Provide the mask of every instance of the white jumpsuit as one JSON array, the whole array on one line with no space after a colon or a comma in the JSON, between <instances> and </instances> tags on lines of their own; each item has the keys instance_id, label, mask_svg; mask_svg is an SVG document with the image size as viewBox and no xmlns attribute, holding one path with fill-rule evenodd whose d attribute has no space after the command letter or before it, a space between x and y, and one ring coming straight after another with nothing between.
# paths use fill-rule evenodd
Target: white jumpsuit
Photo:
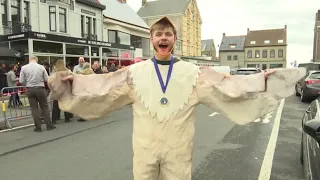
<instances>
[{"instance_id":1,"label":"white jumpsuit","mask_svg":"<svg viewBox=\"0 0 320 180\"><path fill-rule=\"evenodd\" d=\"M201 103L208 106L238 124L246 124L274 110L277 106L280 99L292 95L295 83L305 74L305 69L280 69L270 76L266 84L263 73L253 75L224 77L225 75L215 72L211 67L201 68L191 63L180 61L174 63L172 75L165 95L169 101L168 106L163 106L159 102L163 94L151 59L111 73L92 75L74 75L72 86L67 82L62 82L61 78L68 74L64 72L58 72L49 78L49 86L52 91L52 98L58 100L60 109L77 115L88 120L99 118L128 104L132 103L133 111L133 150L134 154L133 161L133 172L135 180L158 180L160 176L162 180L191 180L191 169L195 116L195 106ZM167 75L168 65L158 65L164 80Z\"/></svg>"}]
</instances>

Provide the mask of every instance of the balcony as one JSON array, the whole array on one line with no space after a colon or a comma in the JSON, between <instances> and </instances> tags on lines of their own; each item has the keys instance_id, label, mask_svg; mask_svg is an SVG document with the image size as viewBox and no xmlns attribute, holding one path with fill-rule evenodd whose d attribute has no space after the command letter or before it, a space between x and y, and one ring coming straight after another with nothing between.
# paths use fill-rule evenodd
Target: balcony
<instances>
[{"instance_id":1,"label":"balcony","mask_svg":"<svg viewBox=\"0 0 320 180\"><path fill-rule=\"evenodd\" d=\"M20 22L4 21L3 22L3 33L4 35L11 34L15 34L19 33L28 32L32 30L32 26L28 24Z\"/></svg>"},{"instance_id":2,"label":"balcony","mask_svg":"<svg viewBox=\"0 0 320 180\"><path fill-rule=\"evenodd\" d=\"M90 34L82 33L82 38L87 40L96 41L97 41L97 35L93 34Z\"/></svg>"}]
</instances>

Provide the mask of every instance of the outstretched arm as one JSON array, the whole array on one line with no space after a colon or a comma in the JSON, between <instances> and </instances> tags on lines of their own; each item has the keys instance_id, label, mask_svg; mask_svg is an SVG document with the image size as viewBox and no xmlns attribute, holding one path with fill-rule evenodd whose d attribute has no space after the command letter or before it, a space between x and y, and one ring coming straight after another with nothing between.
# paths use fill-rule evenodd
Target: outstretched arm
<instances>
[{"instance_id":1,"label":"outstretched arm","mask_svg":"<svg viewBox=\"0 0 320 180\"><path fill-rule=\"evenodd\" d=\"M294 87L297 81L303 77L305 73L305 69L291 68L293 69L278 69L275 71L267 72L266 74L262 73L250 75L236 75L228 77L215 71L210 68L202 68L201 71L196 88L198 93L199 102L217 111L231 120L238 124L246 124L254 120L267 114L275 109L281 99L292 95L294 91ZM265 75L269 77L266 79Z\"/></svg>"},{"instance_id":2,"label":"outstretched arm","mask_svg":"<svg viewBox=\"0 0 320 180\"><path fill-rule=\"evenodd\" d=\"M107 114L116 110L128 104L132 103L132 99L130 96L131 88L128 83L128 69L125 68L113 73L105 74L95 74L89 75L71 74L68 72L57 72L51 76L50 76L48 84L52 92L52 99L58 100L60 109L67 112L70 112L82 118L90 120L100 118Z\"/></svg>"}]
</instances>

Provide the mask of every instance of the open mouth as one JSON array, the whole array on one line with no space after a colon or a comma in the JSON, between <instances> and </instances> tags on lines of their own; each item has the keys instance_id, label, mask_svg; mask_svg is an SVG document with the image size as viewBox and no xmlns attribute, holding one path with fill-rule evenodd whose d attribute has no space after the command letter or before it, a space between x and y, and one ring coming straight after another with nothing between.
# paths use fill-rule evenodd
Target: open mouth
<instances>
[{"instance_id":1,"label":"open mouth","mask_svg":"<svg viewBox=\"0 0 320 180\"><path fill-rule=\"evenodd\" d=\"M161 49L167 49L168 47L168 45L160 44L159 47Z\"/></svg>"}]
</instances>

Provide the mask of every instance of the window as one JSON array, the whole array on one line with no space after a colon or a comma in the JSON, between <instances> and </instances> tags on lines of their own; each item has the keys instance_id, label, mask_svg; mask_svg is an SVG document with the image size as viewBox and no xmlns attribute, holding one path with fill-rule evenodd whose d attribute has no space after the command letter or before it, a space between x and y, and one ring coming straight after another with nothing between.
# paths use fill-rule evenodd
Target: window
<instances>
[{"instance_id":1,"label":"window","mask_svg":"<svg viewBox=\"0 0 320 180\"><path fill-rule=\"evenodd\" d=\"M130 34L125 33L121 32L118 31L118 38L119 42L117 43L121 44L126 45L131 45L131 39Z\"/></svg>"},{"instance_id":2,"label":"window","mask_svg":"<svg viewBox=\"0 0 320 180\"><path fill-rule=\"evenodd\" d=\"M263 50L262 55L263 58L267 58L267 50Z\"/></svg>"},{"instance_id":3,"label":"window","mask_svg":"<svg viewBox=\"0 0 320 180\"><path fill-rule=\"evenodd\" d=\"M84 17L85 16L81 15L81 33L83 38L85 33L84 26Z\"/></svg>"},{"instance_id":4,"label":"window","mask_svg":"<svg viewBox=\"0 0 320 180\"><path fill-rule=\"evenodd\" d=\"M142 48L142 42L140 41L142 41L141 37L137 36L131 35L131 45L136 48Z\"/></svg>"},{"instance_id":5,"label":"window","mask_svg":"<svg viewBox=\"0 0 320 180\"><path fill-rule=\"evenodd\" d=\"M74 1L72 0L70 2L70 10L74 10Z\"/></svg>"},{"instance_id":6,"label":"window","mask_svg":"<svg viewBox=\"0 0 320 180\"><path fill-rule=\"evenodd\" d=\"M64 32L65 33L67 32L66 17L66 9L64 8L59 8L59 26L60 32Z\"/></svg>"},{"instance_id":7,"label":"window","mask_svg":"<svg viewBox=\"0 0 320 180\"><path fill-rule=\"evenodd\" d=\"M272 49L270 51L270 58L275 58L275 51L276 50Z\"/></svg>"},{"instance_id":8,"label":"window","mask_svg":"<svg viewBox=\"0 0 320 180\"><path fill-rule=\"evenodd\" d=\"M29 2L24 2L24 23L26 24L30 24L29 11Z\"/></svg>"},{"instance_id":9,"label":"window","mask_svg":"<svg viewBox=\"0 0 320 180\"><path fill-rule=\"evenodd\" d=\"M86 17L86 32L88 35L91 34L91 18L90 17Z\"/></svg>"},{"instance_id":10,"label":"window","mask_svg":"<svg viewBox=\"0 0 320 180\"><path fill-rule=\"evenodd\" d=\"M231 55L227 56L227 60L230 61L231 60L231 56L229 56Z\"/></svg>"},{"instance_id":11,"label":"window","mask_svg":"<svg viewBox=\"0 0 320 180\"><path fill-rule=\"evenodd\" d=\"M270 68L282 68L283 66L283 64L270 64Z\"/></svg>"},{"instance_id":12,"label":"window","mask_svg":"<svg viewBox=\"0 0 320 180\"><path fill-rule=\"evenodd\" d=\"M260 58L260 50L255 50L255 58Z\"/></svg>"},{"instance_id":13,"label":"window","mask_svg":"<svg viewBox=\"0 0 320 180\"><path fill-rule=\"evenodd\" d=\"M283 49L278 49L278 57L281 57L279 58L283 57Z\"/></svg>"},{"instance_id":14,"label":"window","mask_svg":"<svg viewBox=\"0 0 320 180\"><path fill-rule=\"evenodd\" d=\"M16 0L11 0L11 18L12 20L10 21L15 22L20 22L20 1Z\"/></svg>"},{"instance_id":15,"label":"window","mask_svg":"<svg viewBox=\"0 0 320 180\"><path fill-rule=\"evenodd\" d=\"M285 41L282 40L278 40L278 43L283 43Z\"/></svg>"},{"instance_id":16,"label":"window","mask_svg":"<svg viewBox=\"0 0 320 180\"><path fill-rule=\"evenodd\" d=\"M96 35L96 20L97 19L93 18L93 27L92 34Z\"/></svg>"},{"instance_id":17,"label":"window","mask_svg":"<svg viewBox=\"0 0 320 180\"><path fill-rule=\"evenodd\" d=\"M56 31L56 7L54 6L49 6L49 19L50 27L50 31Z\"/></svg>"},{"instance_id":18,"label":"window","mask_svg":"<svg viewBox=\"0 0 320 180\"><path fill-rule=\"evenodd\" d=\"M1 6L2 20L2 24L5 25L7 24L7 10L6 6L7 2L6 0L1 0Z\"/></svg>"},{"instance_id":19,"label":"window","mask_svg":"<svg viewBox=\"0 0 320 180\"><path fill-rule=\"evenodd\" d=\"M248 50L247 53L247 58L252 58L252 50Z\"/></svg>"},{"instance_id":20,"label":"window","mask_svg":"<svg viewBox=\"0 0 320 180\"><path fill-rule=\"evenodd\" d=\"M256 44L256 41L251 41L250 44Z\"/></svg>"},{"instance_id":21,"label":"window","mask_svg":"<svg viewBox=\"0 0 320 180\"><path fill-rule=\"evenodd\" d=\"M112 30L108 30L108 42L112 43L116 43L116 31Z\"/></svg>"},{"instance_id":22,"label":"window","mask_svg":"<svg viewBox=\"0 0 320 180\"><path fill-rule=\"evenodd\" d=\"M235 48L236 46L237 45L231 44L229 44L229 48Z\"/></svg>"},{"instance_id":23,"label":"window","mask_svg":"<svg viewBox=\"0 0 320 180\"><path fill-rule=\"evenodd\" d=\"M269 44L270 42L270 40L265 40L264 42L265 44Z\"/></svg>"},{"instance_id":24,"label":"window","mask_svg":"<svg viewBox=\"0 0 320 180\"><path fill-rule=\"evenodd\" d=\"M175 50L177 51L181 51L182 49L182 44L181 40L177 40L176 44L175 45Z\"/></svg>"},{"instance_id":25,"label":"window","mask_svg":"<svg viewBox=\"0 0 320 180\"><path fill-rule=\"evenodd\" d=\"M233 58L233 60L238 60L238 56L236 55L234 55Z\"/></svg>"}]
</instances>

